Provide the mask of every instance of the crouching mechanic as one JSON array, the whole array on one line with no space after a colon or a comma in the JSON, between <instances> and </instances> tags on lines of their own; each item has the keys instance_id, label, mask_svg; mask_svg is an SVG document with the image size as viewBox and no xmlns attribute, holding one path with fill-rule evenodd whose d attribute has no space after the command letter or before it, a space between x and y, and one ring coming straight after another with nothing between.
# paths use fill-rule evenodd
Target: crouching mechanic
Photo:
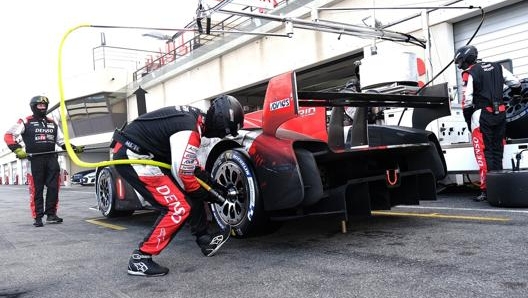
<instances>
[{"instance_id":1,"label":"crouching mechanic","mask_svg":"<svg viewBox=\"0 0 528 298\"><path fill-rule=\"evenodd\" d=\"M4 139L9 149L13 151L19 159L24 159L28 158L29 163L27 176L30 196L30 207L35 227L43 227L42 217L47 214L46 223L62 223L63 219L57 216L59 188L60 167L57 158L57 153L54 153L56 144L65 149L64 137L56 122L52 118L46 117L49 103L49 99L44 96L34 96L30 101L30 107L33 114L23 119L19 119L4 135ZM84 150L84 146L72 146L75 152L81 154ZM23 148L19 141L21 136L26 149ZM44 204L44 187L46 187L46 199Z\"/></svg>"},{"instance_id":2,"label":"crouching mechanic","mask_svg":"<svg viewBox=\"0 0 528 298\"><path fill-rule=\"evenodd\" d=\"M123 164L114 166L122 177L147 201L160 212L153 227L129 258L128 274L143 276L158 276L167 274L169 269L158 264L152 260L152 255L158 255L165 248L188 219L192 234L196 237L196 241L205 256L213 256L228 238L230 233L230 227L209 232L204 202L216 202L216 198L210 195L208 191L201 187L194 174L195 168L199 168L197 157L197 152L201 142L201 137L212 138L222 138L228 135L236 136L243 123L244 117L242 107L235 97L224 95L215 99L205 114L199 109L189 106L176 106L166 107L141 115L120 131L115 131L113 145L113 159L150 160L171 164L171 170L153 165L135 164ZM218 190L222 193L226 190Z\"/></svg>"},{"instance_id":3,"label":"crouching mechanic","mask_svg":"<svg viewBox=\"0 0 528 298\"><path fill-rule=\"evenodd\" d=\"M454 62L462 70L463 92L462 104L464 117L471 133L471 138L477 163L479 167L481 194L473 200L478 201L487 200L487 192L486 177L488 171L503 169L503 157L506 126L506 109L503 99L503 85L511 86L512 94L521 94L521 85L518 79L510 72L498 63L477 60L478 52L474 46L464 46L456 51Z\"/></svg>"}]
</instances>

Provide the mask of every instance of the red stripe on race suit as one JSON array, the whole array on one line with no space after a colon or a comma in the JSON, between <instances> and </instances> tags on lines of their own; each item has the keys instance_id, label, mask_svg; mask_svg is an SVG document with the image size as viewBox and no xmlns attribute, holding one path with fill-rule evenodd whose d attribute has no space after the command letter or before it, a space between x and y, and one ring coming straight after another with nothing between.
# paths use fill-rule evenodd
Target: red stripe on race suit
<instances>
[{"instance_id":1,"label":"red stripe on race suit","mask_svg":"<svg viewBox=\"0 0 528 298\"><path fill-rule=\"evenodd\" d=\"M484 153L485 145L484 146L483 136L480 130L479 126L472 131L472 143L476 160L479 167L480 183L480 190L486 190L486 183L487 165Z\"/></svg>"},{"instance_id":2,"label":"red stripe on race suit","mask_svg":"<svg viewBox=\"0 0 528 298\"><path fill-rule=\"evenodd\" d=\"M28 173L27 175L27 179L28 183L30 207L32 218L36 218L35 199L35 187L34 182L33 175ZM29 167L31 166L30 164Z\"/></svg>"},{"instance_id":3,"label":"red stripe on race suit","mask_svg":"<svg viewBox=\"0 0 528 298\"><path fill-rule=\"evenodd\" d=\"M159 254L169 243L172 237L180 228L185 222L191 211L191 207L187 202L184 195L174 183L168 175L160 176L139 176L140 181L144 183L145 187L159 204L167 208L167 212L163 216L152 229L151 233L141 245L140 250L153 255Z\"/></svg>"},{"instance_id":4,"label":"red stripe on race suit","mask_svg":"<svg viewBox=\"0 0 528 298\"><path fill-rule=\"evenodd\" d=\"M9 146L15 145L18 144L17 139L18 135L19 137L21 132L24 128L24 121L20 118L14 126L13 126L5 133L4 138L5 143Z\"/></svg>"}]
</instances>

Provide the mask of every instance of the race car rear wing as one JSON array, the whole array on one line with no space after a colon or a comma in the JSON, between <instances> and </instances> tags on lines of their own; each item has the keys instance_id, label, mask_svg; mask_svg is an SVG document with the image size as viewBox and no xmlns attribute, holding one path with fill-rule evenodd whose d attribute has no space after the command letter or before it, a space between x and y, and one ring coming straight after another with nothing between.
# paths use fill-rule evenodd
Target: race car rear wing
<instances>
[{"instance_id":1,"label":"race car rear wing","mask_svg":"<svg viewBox=\"0 0 528 298\"><path fill-rule=\"evenodd\" d=\"M306 113L301 113L303 107L343 107L347 106L364 107L409 107L414 108L412 123L414 128L424 129L431 121L444 116L450 115L450 108L447 84L436 85L424 88L420 95L409 95L366 93L351 93L308 91L297 91L296 73L292 71L277 76L271 79L268 84L262 114L262 127L265 134L275 135L278 128L286 122L297 117L306 116ZM343 129L342 118L332 117L328 133L328 144L335 144L338 148L343 142ZM354 145L368 145L366 116L362 119L354 119L354 130L362 133L356 133ZM305 118L307 125L309 120ZM342 109L335 109L341 112Z\"/></svg>"}]
</instances>

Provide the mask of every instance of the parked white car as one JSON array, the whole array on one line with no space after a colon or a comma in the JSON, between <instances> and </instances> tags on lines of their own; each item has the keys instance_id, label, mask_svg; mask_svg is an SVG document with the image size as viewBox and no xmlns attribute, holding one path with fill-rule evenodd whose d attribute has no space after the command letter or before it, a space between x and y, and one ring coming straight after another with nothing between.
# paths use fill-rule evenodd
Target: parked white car
<instances>
[{"instance_id":1,"label":"parked white car","mask_svg":"<svg viewBox=\"0 0 528 298\"><path fill-rule=\"evenodd\" d=\"M84 186L91 185L95 185L96 175L96 174L94 171L83 176L82 181L79 183Z\"/></svg>"}]
</instances>

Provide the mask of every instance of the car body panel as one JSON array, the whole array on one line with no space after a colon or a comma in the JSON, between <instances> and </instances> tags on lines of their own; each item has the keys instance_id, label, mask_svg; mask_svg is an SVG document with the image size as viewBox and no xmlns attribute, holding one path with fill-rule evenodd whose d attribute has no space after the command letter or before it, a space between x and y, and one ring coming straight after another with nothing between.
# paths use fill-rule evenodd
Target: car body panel
<instances>
[{"instance_id":1,"label":"car body panel","mask_svg":"<svg viewBox=\"0 0 528 298\"><path fill-rule=\"evenodd\" d=\"M353 209L354 201L363 200L359 205L367 205L368 213L373 207L387 209L398 204L417 204L420 199L436 199L436 180L446 176L446 167L436 135L422 129L368 125L366 121L355 124L365 144L351 147L352 141L346 142L343 124L331 126L327 129L325 107L342 107L346 105L368 106L374 104L381 106L407 106L431 112L426 116L432 119L449 113L449 99L441 86L436 92L426 91L426 96L383 94L347 94L331 92L296 92L295 72L289 72L270 79L262 111L247 114L244 128L236 138L229 138L247 151L256 170L262 198L266 211L277 211L296 208L295 214L307 215L313 213L325 214L337 212L347 214L347 205ZM426 120L419 118L417 126L422 126ZM373 204L368 200L380 200L384 202ZM212 154L208 158L213 160L217 157ZM380 193L381 198L372 198ZM222 146L223 140L215 146Z\"/></svg>"},{"instance_id":2,"label":"car body panel","mask_svg":"<svg viewBox=\"0 0 528 298\"><path fill-rule=\"evenodd\" d=\"M370 214L371 210L388 209L399 204L418 204L419 200L436 198L436 180L444 177L447 173L446 166L439 143L434 134L423 129L424 123L449 113L449 100L446 86L424 90L423 95L378 94L323 92L297 92L296 73L292 71L274 77L269 82L262 110L246 114L243 129L239 130L238 136L202 142L200 162L210 173L220 157L228 163L244 156L248 159L237 163L242 166L241 173L249 173L254 170L259 196L254 200L260 200L270 219L280 220L311 215L337 214L346 219L353 214ZM345 106L356 106L362 108L370 106L399 106L423 109L425 115L416 121L417 128L383 126L368 124L366 118L359 117L350 128L345 128L340 114ZM118 180L126 188L124 201L140 201L136 193L124 181ZM244 155L224 155L234 149ZM332 111L329 123L326 119L329 107ZM117 199L116 208L126 206ZM242 167L252 167L251 171Z\"/></svg>"}]
</instances>

